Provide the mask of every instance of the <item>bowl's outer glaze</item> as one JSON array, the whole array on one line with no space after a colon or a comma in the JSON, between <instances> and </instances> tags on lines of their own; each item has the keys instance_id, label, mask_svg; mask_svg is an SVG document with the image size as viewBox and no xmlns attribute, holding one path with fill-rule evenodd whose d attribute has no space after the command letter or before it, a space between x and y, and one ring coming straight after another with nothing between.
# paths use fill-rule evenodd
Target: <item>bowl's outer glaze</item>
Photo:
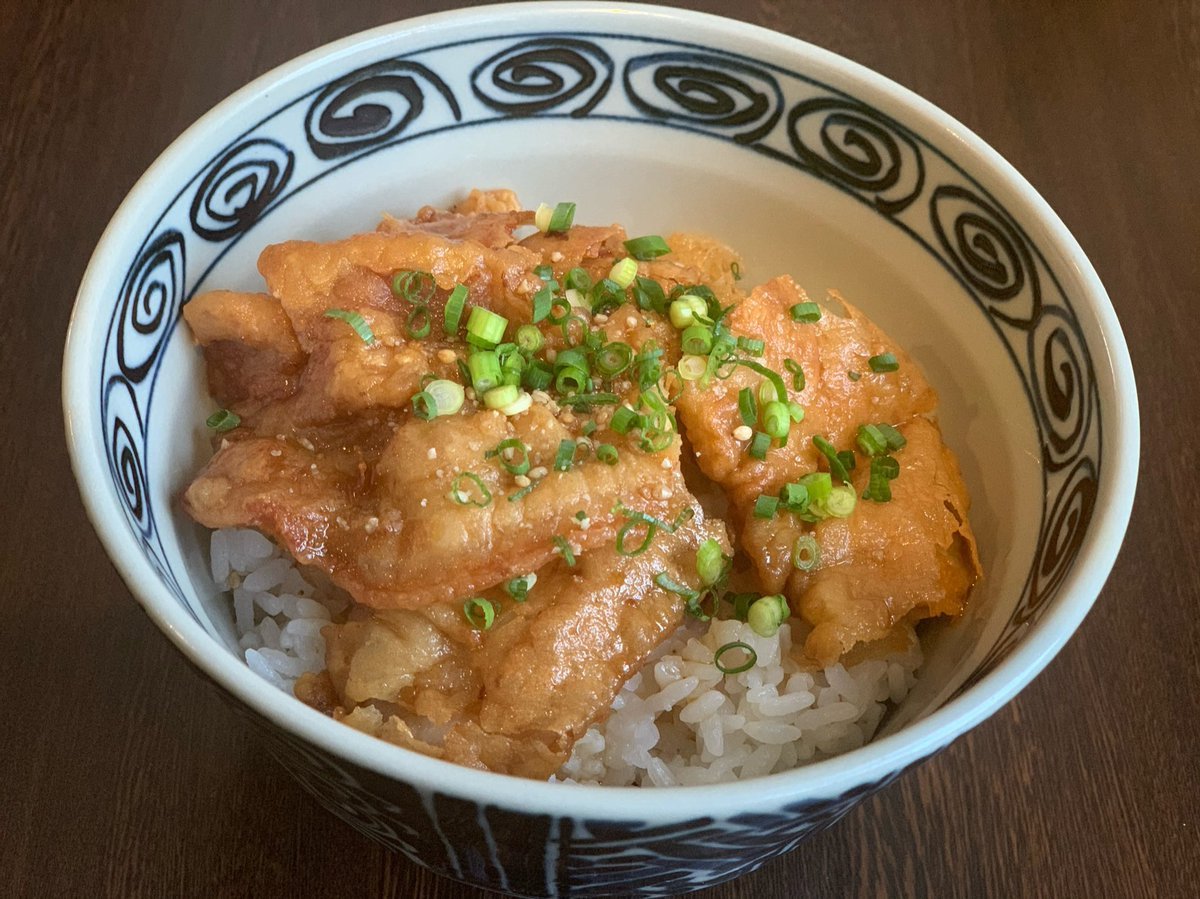
<instances>
[{"instance_id":1,"label":"bowl's outer glaze","mask_svg":"<svg viewBox=\"0 0 1200 899\"><path fill-rule=\"evenodd\" d=\"M322 803L366 833L440 872L476 884L529 895L680 892L736 876L781 853L994 711L1045 665L1082 619L1107 575L1128 518L1137 458L1136 396L1125 347L1103 289L1073 239L1028 185L966 129L889 81L822 51L752 26L655 7L549 5L501 7L416 20L349 38L277 70L235 95L176 142L133 190L103 238L82 286L66 349L64 400L72 456L90 514L118 568L154 620L265 734L268 748ZM590 219L619 219L649 230L670 210L673 225L710 231L749 251L747 268L755 277L793 270L811 287L840 286L863 305L923 361L944 397L943 426L962 453L990 578L966 625L939 636L926 688L904 707L883 738L844 757L751 784L678 790L667 804L645 792L531 784L458 768L386 746L337 725L256 680L233 654L229 616L207 581L199 531L180 516L174 498L207 450L200 364L179 324L180 305L204 286L255 289L254 258L265 243L299 235L321 239L363 229L396 196L438 203L473 185L514 185L529 200L575 198Z\"/></svg>"}]
</instances>

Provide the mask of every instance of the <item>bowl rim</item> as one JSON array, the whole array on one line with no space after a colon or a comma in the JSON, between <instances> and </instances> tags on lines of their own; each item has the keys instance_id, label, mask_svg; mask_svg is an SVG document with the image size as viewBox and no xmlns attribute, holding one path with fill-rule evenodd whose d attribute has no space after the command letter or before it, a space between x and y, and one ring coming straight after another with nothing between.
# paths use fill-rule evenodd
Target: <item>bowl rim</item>
<instances>
[{"instance_id":1,"label":"bowl rim","mask_svg":"<svg viewBox=\"0 0 1200 899\"><path fill-rule=\"evenodd\" d=\"M389 23L333 41L275 67L221 101L174 140L137 180L104 230L81 282L65 340L62 401L70 459L88 517L118 572L149 617L194 664L241 703L303 741L382 776L441 793L540 814L584 819L666 821L739 813L813 798L828 798L901 772L985 720L1009 701L1052 660L1082 622L1112 569L1131 514L1140 450L1138 399L1128 348L1107 293L1081 247L1042 197L1005 159L968 128L922 97L871 69L805 41L763 27L707 13L638 3L557 0L452 10ZM850 89L884 97L904 110L906 125L922 135L941 135L974 170L984 170L1013 194L1007 208L1017 218L1036 221L1046 230L1045 245L1054 245L1081 289L1071 300L1087 310L1099 332L1091 350L1098 383L1111 377L1115 395L1104 411L1108 418L1097 495L1104 497L1051 607L1020 641L1013 652L983 678L927 716L848 753L785 772L735 783L671 788L669 805L654 788L553 784L467 768L383 742L332 720L261 679L189 616L158 578L120 515L106 466L95 448L96 418L89 338L99 330L103 284L110 282L114 261L132 225L160 194L156 183L220 122L254 107L267 91L341 57L366 54L401 37L501 21L507 28L526 24L544 31L548 19L568 15L576 28L584 15L616 14L665 20L728 36L835 74Z\"/></svg>"}]
</instances>

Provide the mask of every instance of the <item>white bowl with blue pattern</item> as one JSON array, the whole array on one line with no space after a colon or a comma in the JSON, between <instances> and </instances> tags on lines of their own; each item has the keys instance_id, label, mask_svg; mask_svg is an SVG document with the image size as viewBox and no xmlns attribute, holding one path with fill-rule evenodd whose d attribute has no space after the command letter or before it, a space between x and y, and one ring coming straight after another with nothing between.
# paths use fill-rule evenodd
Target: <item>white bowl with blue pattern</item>
<instances>
[{"instance_id":1,"label":"white bowl with blue pattern","mask_svg":"<svg viewBox=\"0 0 1200 899\"><path fill-rule=\"evenodd\" d=\"M458 880L525 895L670 894L721 882L782 853L997 710L1046 665L1079 625L1110 571L1130 514L1138 457L1138 400L1125 343L1104 289L1079 246L1036 192L996 153L959 123L895 83L823 50L760 28L681 10L620 4L550 3L485 7L397 23L323 47L258 79L213 110L174 143L134 187L106 230L82 282L65 351L64 404L73 463L91 519L121 574L154 622L264 735L264 745L328 808L380 842ZM704 231L744 250L750 282L788 271L813 293L836 286L913 352L942 396L942 428L959 457L973 498L972 516L987 573L963 622L931 629L922 681L872 744L787 774L723 786L660 791L543 784L453 766L377 741L318 714L252 675L237 652L230 610L208 579L205 535L181 513L178 495L208 454L202 363L180 321L180 307L201 289L258 289L255 259L264 245L289 238L325 239L372 228L380 213L410 214L425 203L447 203L471 187L514 187L526 202L575 200L581 221L622 221L633 232Z\"/></svg>"}]
</instances>

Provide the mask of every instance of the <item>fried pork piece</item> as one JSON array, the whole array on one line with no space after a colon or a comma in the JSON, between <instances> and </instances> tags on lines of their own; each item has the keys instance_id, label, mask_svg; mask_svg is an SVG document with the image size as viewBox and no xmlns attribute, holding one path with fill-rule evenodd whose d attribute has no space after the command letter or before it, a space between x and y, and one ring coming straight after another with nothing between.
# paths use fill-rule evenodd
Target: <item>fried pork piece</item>
<instances>
[{"instance_id":1,"label":"fried pork piece","mask_svg":"<svg viewBox=\"0 0 1200 899\"><path fill-rule=\"evenodd\" d=\"M494 249L470 239L456 239L437 234L420 231L399 233L373 232L327 243L291 241L267 247L259 257L259 268L272 295L278 297L294 328L302 348L309 349L314 341L313 330L328 308L341 308L335 299L340 281L372 281L383 309L400 312L399 301L391 297L387 280L401 270L419 270L431 273L439 289L427 306L435 322L441 317L447 295L460 282L469 289L468 305L482 305L519 322L529 320L530 295L542 285L531 271L541 260L537 255L519 246Z\"/></svg>"},{"instance_id":2,"label":"fried pork piece","mask_svg":"<svg viewBox=\"0 0 1200 899\"><path fill-rule=\"evenodd\" d=\"M289 396L295 388L306 358L277 299L268 295L239 293L219 290L198 295L183 307L183 316L197 342L204 348L210 392L227 408L246 414L268 402Z\"/></svg>"},{"instance_id":3,"label":"fried pork piece","mask_svg":"<svg viewBox=\"0 0 1200 899\"><path fill-rule=\"evenodd\" d=\"M660 532L646 552L636 557L618 555L611 543L583 553L574 567L558 559L542 567L525 603L516 603L498 590L488 594L502 608L490 630L478 631L467 625L460 602L414 611L360 609L349 622L325 628L329 691L339 704L338 714L385 739L472 767L542 779L559 769L577 738L607 713L622 684L641 667L648 656L683 621L683 601L653 583L661 571L684 583L695 581L695 550L704 539L716 539L729 550L722 524L697 518L672 533ZM428 719L419 739L403 716ZM437 732L444 736L440 747L430 737ZM321 695L309 687L309 697Z\"/></svg>"},{"instance_id":4,"label":"fried pork piece","mask_svg":"<svg viewBox=\"0 0 1200 899\"><path fill-rule=\"evenodd\" d=\"M936 408L936 395L911 359L855 308L834 293L816 324L792 322L789 307L808 299L789 277L780 277L757 288L728 316L731 331L765 341L762 363L793 383L783 361L790 358L803 368L807 386L791 395L806 409L803 421L792 425L786 447L773 447L762 462L746 453L747 442L733 435L741 423L737 405L738 392L745 386L757 390L763 376L741 366L726 380L714 380L706 390L690 385L679 403L679 414L701 470L727 493L739 543L753 564L762 591L787 593L806 620L827 625L805 644L808 655L828 663L858 641L879 637L890 625L862 626L869 608L879 621L897 621L910 612L920 617L958 611L977 570L973 538L965 519L965 490L934 424L910 424ZM867 576L848 585L857 605L843 595L827 601L804 602L805 580L798 577L792 562L795 539L807 531L807 525L785 512L765 521L750 514L759 495L777 495L783 485L822 468L821 456L811 440L815 434L826 438L839 450L853 448L858 425L881 422L916 427L923 439L900 454L901 479L934 464L945 487L932 507L936 511L944 499L961 512L960 540L944 541L946 565L956 566L960 577L927 565L916 554L918 539L910 548L910 573L901 594L866 590ZM942 530L926 528L931 511L896 500L879 508L861 500L848 526L883 515L894 526L929 540L941 540ZM860 563L864 570L874 570L875 561L866 545L854 544L839 564ZM867 364L870 356L892 352L900 363L898 371L875 375ZM954 590L941 605L927 601L936 591ZM862 459L857 476L866 477L870 466ZM831 632L845 637L835 651ZM833 562L822 554L821 570ZM820 595L833 596L828 587Z\"/></svg>"},{"instance_id":5,"label":"fried pork piece","mask_svg":"<svg viewBox=\"0 0 1200 899\"><path fill-rule=\"evenodd\" d=\"M303 562L322 568L359 602L382 608L418 608L490 587L518 574L538 569L559 552L555 537L565 538L577 551L612 542L623 520L618 504L665 518L689 496L680 474L678 440L661 453L623 452L617 466L582 457L568 472L552 469L561 441L580 437L542 405L536 405L513 418L488 410L425 421L411 419L391 433L386 424L380 429L391 438L376 457L339 433L309 450L299 441L242 437L221 448L185 493L188 513L208 527L249 526L265 532ZM526 444L538 486L518 501L509 501L519 484L488 452L514 436ZM586 528L576 515L585 512Z\"/></svg>"},{"instance_id":6,"label":"fried pork piece","mask_svg":"<svg viewBox=\"0 0 1200 899\"><path fill-rule=\"evenodd\" d=\"M924 418L915 418L900 428L908 443L894 455L900 466L900 476L891 482L892 498L889 502L860 501L849 519L827 519L816 524L814 534L821 548L820 566L806 573L795 569L789 578L786 591L803 618L815 626L804 645L808 655L828 665L858 643L884 638L898 623L942 615L960 616L968 590L981 572L974 538L967 520L969 498L954 456L946 447L936 426ZM870 466L862 465L853 472L853 484L860 496L867 486Z\"/></svg>"}]
</instances>

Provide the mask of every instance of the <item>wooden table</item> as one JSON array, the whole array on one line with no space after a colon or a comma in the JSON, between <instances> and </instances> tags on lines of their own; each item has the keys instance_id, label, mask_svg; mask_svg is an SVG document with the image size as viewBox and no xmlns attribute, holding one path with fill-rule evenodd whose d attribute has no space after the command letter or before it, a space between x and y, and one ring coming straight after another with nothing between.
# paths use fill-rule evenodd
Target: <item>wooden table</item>
<instances>
[{"instance_id":1,"label":"wooden table","mask_svg":"<svg viewBox=\"0 0 1200 899\"><path fill-rule=\"evenodd\" d=\"M1144 427L1143 473L1129 534L1109 584L1077 636L1038 680L997 716L788 857L705 896L1170 897L1200 895L1200 477L1200 1L1129 2L759 2L737 5L735 15L804 38L866 64L923 94L979 133L1022 171L1065 220L1096 265L1123 323L1137 370ZM70 0L7 0L0 21L0 459L5 513L0 528L0 675L3 730L0 749L0 896L475 896L379 848L319 808L274 763L138 608L106 559L83 513L67 463L58 399L60 348L75 290L100 231L137 176L184 126L245 81L312 47L370 26L451 6L439 0L349 2L230 0L105 3ZM707 0L689 5L719 13L735 5Z\"/></svg>"}]
</instances>

